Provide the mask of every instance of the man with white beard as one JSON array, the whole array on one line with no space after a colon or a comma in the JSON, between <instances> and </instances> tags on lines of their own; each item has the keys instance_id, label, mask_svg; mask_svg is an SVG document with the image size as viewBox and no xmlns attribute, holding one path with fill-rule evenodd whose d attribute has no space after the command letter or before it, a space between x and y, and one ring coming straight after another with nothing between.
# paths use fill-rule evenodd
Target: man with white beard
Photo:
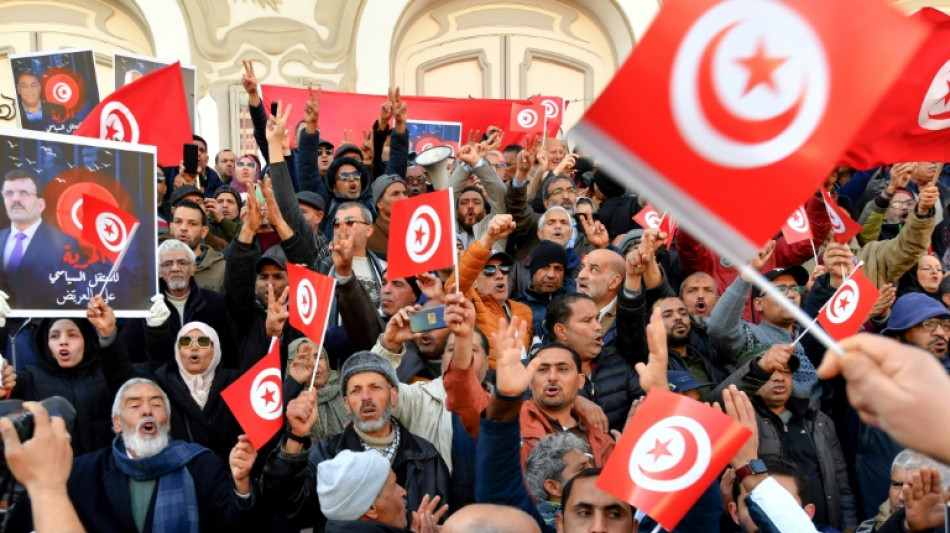
<instances>
[{"instance_id":1,"label":"man with white beard","mask_svg":"<svg viewBox=\"0 0 950 533\"><path fill-rule=\"evenodd\" d=\"M221 459L200 445L169 439L170 406L166 394L152 381L142 378L133 378L121 386L113 404L113 430L118 434L110 447L83 455L74 460L67 487L68 494L86 531L168 531L183 532L229 531L248 518L241 509L242 501L233 488L228 469ZM29 517L29 504L24 509Z\"/></svg>"}]
</instances>

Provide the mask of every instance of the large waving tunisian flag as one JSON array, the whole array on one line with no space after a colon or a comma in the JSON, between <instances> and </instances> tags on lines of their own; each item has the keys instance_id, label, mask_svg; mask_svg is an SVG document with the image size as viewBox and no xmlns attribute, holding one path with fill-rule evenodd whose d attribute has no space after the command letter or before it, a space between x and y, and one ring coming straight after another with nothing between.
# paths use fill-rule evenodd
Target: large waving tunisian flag
<instances>
[{"instance_id":1,"label":"large waving tunisian flag","mask_svg":"<svg viewBox=\"0 0 950 533\"><path fill-rule=\"evenodd\" d=\"M452 188L450 188L397 201L393 204L387 258L387 280L402 278L451 266L455 263L456 246L455 219Z\"/></svg>"},{"instance_id":2,"label":"large waving tunisian flag","mask_svg":"<svg viewBox=\"0 0 950 533\"><path fill-rule=\"evenodd\" d=\"M656 390L650 392L624 430L620 440L610 456L597 482L597 487L629 503L645 513L669 531L673 531L678 523L718 475L733 456L751 435L750 431L733 419L710 406L668 391Z\"/></svg>"},{"instance_id":3,"label":"large waving tunisian flag","mask_svg":"<svg viewBox=\"0 0 950 533\"><path fill-rule=\"evenodd\" d=\"M950 161L950 17L936 9L924 7L911 17L931 25L932 31L925 43L903 71L875 111L863 126L843 156L840 164L860 169L866 169L885 164L906 161Z\"/></svg>"},{"instance_id":4,"label":"large waving tunisian flag","mask_svg":"<svg viewBox=\"0 0 950 533\"><path fill-rule=\"evenodd\" d=\"M241 426L255 450L260 450L283 426L282 380L280 368L280 343L278 338L272 338L268 354L225 389L221 392L221 396Z\"/></svg>"},{"instance_id":5,"label":"large waving tunisian flag","mask_svg":"<svg viewBox=\"0 0 950 533\"><path fill-rule=\"evenodd\" d=\"M815 190L928 33L927 25L903 16L885 0L836 0L828 3L809 0L672 0L665 2L655 21L613 80L575 128L575 134L603 165L633 188L671 211L681 226L723 256L738 264L752 258L786 221L789 214Z\"/></svg>"},{"instance_id":6,"label":"large waving tunisian flag","mask_svg":"<svg viewBox=\"0 0 950 533\"><path fill-rule=\"evenodd\" d=\"M183 144L192 142L192 135L180 64L176 62L146 75L115 91L98 105L79 126L74 135L157 146L157 163L162 166L176 166L180 163Z\"/></svg>"}]
</instances>

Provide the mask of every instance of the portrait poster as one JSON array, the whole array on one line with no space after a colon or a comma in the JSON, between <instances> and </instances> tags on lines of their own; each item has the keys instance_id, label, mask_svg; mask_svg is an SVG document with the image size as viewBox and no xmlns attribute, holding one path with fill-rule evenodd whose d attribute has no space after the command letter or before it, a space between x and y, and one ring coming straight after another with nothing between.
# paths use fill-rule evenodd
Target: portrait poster
<instances>
[{"instance_id":1,"label":"portrait poster","mask_svg":"<svg viewBox=\"0 0 950 533\"><path fill-rule=\"evenodd\" d=\"M119 317L147 317L150 297L158 293L155 160L155 147L79 137L0 128L0 172L3 207L0 217L0 289L8 294L13 316L84 316L88 300L99 294L112 306ZM117 269L109 253L83 237L83 195L93 197L138 220L138 229L120 234L132 234L128 247Z\"/></svg>"},{"instance_id":2,"label":"portrait poster","mask_svg":"<svg viewBox=\"0 0 950 533\"><path fill-rule=\"evenodd\" d=\"M407 131L409 135L410 145L409 150L418 153L435 146L446 145L452 147L453 155L457 152L461 144L462 130L462 122L456 122L421 120L407 120Z\"/></svg>"},{"instance_id":3,"label":"portrait poster","mask_svg":"<svg viewBox=\"0 0 950 533\"><path fill-rule=\"evenodd\" d=\"M91 49L78 50L62 50L54 52L42 52L20 55L11 55L10 60L16 93L18 121L21 128L36 131L66 134L72 134L79 125L99 102L99 93L95 70L95 59Z\"/></svg>"},{"instance_id":4,"label":"portrait poster","mask_svg":"<svg viewBox=\"0 0 950 533\"><path fill-rule=\"evenodd\" d=\"M122 52L114 52L114 86L116 90L145 75L153 72L172 63L152 57L138 55ZM192 131L195 131L195 111L197 86L196 67L189 65L181 65L185 94Z\"/></svg>"}]
</instances>

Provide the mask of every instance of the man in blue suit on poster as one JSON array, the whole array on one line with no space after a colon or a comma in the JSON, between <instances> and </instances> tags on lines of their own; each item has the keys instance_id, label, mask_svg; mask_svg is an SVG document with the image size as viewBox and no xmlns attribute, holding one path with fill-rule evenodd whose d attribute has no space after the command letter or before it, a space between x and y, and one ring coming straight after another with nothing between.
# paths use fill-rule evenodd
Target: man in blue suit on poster
<instances>
[{"instance_id":1,"label":"man in blue suit on poster","mask_svg":"<svg viewBox=\"0 0 950 533\"><path fill-rule=\"evenodd\" d=\"M50 276L66 267L63 257L67 247L74 253L81 251L76 240L45 224L41 217L46 205L45 201L41 196L36 178L23 170L16 169L8 172L3 176L2 193L6 213L11 222L11 226L0 231L0 242L3 288L11 296L10 305L19 308L51 308L54 301L52 292L42 289L51 286Z\"/></svg>"}]
</instances>

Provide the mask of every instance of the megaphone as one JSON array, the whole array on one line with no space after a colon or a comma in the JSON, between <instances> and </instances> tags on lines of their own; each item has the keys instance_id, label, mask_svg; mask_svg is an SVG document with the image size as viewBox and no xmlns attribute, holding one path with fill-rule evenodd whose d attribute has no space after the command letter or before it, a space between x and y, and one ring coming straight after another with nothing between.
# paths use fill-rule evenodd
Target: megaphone
<instances>
[{"instance_id":1,"label":"megaphone","mask_svg":"<svg viewBox=\"0 0 950 533\"><path fill-rule=\"evenodd\" d=\"M452 155L453 151L451 147L442 145L430 148L418 154L415 160L416 164L425 168L434 189L441 190L448 187L448 171L446 167L445 160Z\"/></svg>"}]
</instances>

